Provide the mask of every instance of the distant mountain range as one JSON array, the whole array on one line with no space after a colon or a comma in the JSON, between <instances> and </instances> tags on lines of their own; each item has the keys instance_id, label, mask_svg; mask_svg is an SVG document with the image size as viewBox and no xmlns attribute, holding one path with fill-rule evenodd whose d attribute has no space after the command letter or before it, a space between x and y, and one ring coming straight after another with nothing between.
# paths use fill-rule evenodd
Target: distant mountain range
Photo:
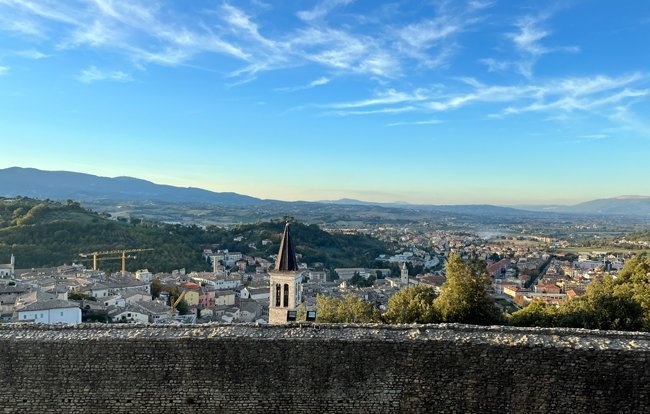
<instances>
[{"instance_id":1,"label":"distant mountain range","mask_svg":"<svg viewBox=\"0 0 650 414\"><path fill-rule=\"evenodd\" d=\"M621 196L619 197L593 200L570 206L555 205L549 206L519 206L519 208L536 211L582 214L609 215L621 215L650 216L650 196Z\"/></svg>"},{"instance_id":2,"label":"distant mountain range","mask_svg":"<svg viewBox=\"0 0 650 414\"><path fill-rule=\"evenodd\" d=\"M200 203L236 206L251 206L272 203L285 203L274 200L266 200L230 192L215 192L193 187L179 187L157 184L145 180L129 177L120 177L110 178L81 173L64 171L46 171L30 168L14 167L0 170L0 196L8 197L23 196L43 199L93 201L103 200L118 201L159 201L169 203ZM526 216L538 213L562 213L588 215L605 215L650 216L650 197L642 196L624 196L614 198L594 200L570 206L554 205L544 205L507 207L477 204L467 205L429 205L411 204L404 202L380 203L349 199L319 201L313 204L334 204L350 206L368 206L400 209L486 216Z\"/></svg>"},{"instance_id":3,"label":"distant mountain range","mask_svg":"<svg viewBox=\"0 0 650 414\"><path fill-rule=\"evenodd\" d=\"M410 204L402 202L389 203L369 202L347 198L338 200L320 201L324 203L346 205L368 205L419 210L436 211L451 213L477 215L497 215L502 216L521 215L527 212L560 213L586 215L613 215L636 216L650 216L650 196L622 196L620 197L594 200L572 205L521 205L510 207L478 204L462 205L428 205Z\"/></svg>"},{"instance_id":4,"label":"distant mountain range","mask_svg":"<svg viewBox=\"0 0 650 414\"><path fill-rule=\"evenodd\" d=\"M259 204L263 201L257 198L230 192L215 192L191 187L187 188L156 184L145 180L128 177L120 177L110 178L75 172L59 171L46 171L30 168L14 167L0 170L0 196L10 197L21 196L43 199L48 198L58 200L72 199L81 201L90 200L107 200L128 201L151 200L184 203L190 202L235 205L246 205Z\"/></svg>"}]
</instances>

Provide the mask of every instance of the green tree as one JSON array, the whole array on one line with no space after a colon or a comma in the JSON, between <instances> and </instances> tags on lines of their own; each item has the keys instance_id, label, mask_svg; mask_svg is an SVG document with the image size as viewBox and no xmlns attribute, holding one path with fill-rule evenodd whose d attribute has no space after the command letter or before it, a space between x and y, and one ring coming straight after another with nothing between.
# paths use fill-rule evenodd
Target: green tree
<instances>
[{"instance_id":1,"label":"green tree","mask_svg":"<svg viewBox=\"0 0 650 414\"><path fill-rule=\"evenodd\" d=\"M189 307L185 299L183 299L177 304L176 308L178 311L180 315L185 315L189 313Z\"/></svg>"},{"instance_id":2,"label":"green tree","mask_svg":"<svg viewBox=\"0 0 650 414\"><path fill-rule=\"evenodd\" d=\"M501 260L501 258L499 254L497 253L492 253L488 258L488 259L496 262L497 261Z\"/></svg>"},{"instance_id":3,"label":"green tree","mask_svg":"<svg viewBox=\"0 0 650 414\"><path fill-rule=\"evenodd\" d=\"M152 281L150 289L152 297L157 299L160 295L162 289L162 285L160 279L157 278Z\"/></svg>"},{"instance_id":4,"label":"green tree","mask_svg":"<svg viewBox=\"0 0 650 414\"><path fill-rule=\"evenodd\" d=\"M435 305L436 294L434 289L423 285L414 285L401 290L389 299L387 312L382 315L385 322L395 324L420 323L435 323L440 321L440 316Z\"/></svg>"},{"instance_id":5,"label":"green tree","mask_svg":"<svg viewBox=\"0 0 650 414\"><path fill-rule=\"evenodd\" d=\"M484 325L498 323L500 319L500 314L491 297L487 294L486 289L488 278L483 265L478 262L465 263L457 254L451 253L446 266L447 281L442 287L441 293L435 303L443 321Z\"/></svg>"},{"instance_id":6,"label":"green tree","mask_svg":"<svg viewBox=\"0 0 650 414\"><path fill-rule=\"evenodd\" d=\"M68 294L68 299L71 300L89 300L96 301L96 298L87 293L73 291Z\"/></svg>"},{"instance_id":7,"label":"green tree","mask_svg":"<svg viewBox=\"0 0 650 414\"><path fill-rule=\"evenodd\" d=\"M345 299L340 299L318 295L317 298L317 322L322 323L372 323L381 321L379 311L370 304L350 294Z\"/></svg>"},{"instance_id":8,"label":"green tree","mask_svg":"<svg viewBox=\"0 0 650 414\"><path fill-rule=\"evenodd\" d=\"M604 281L593 281L583 296L563 302L558 309L557 326L595 329L638 330L644 327L644 314L642 306L633 296L632 290L625 286L616 283L611 277L607 277Z\"/></svg>"},{"instance_id":9,"label":"green tree","mask_svg":"<svg viewBox=\"0 0 650 414\"><path fill-rule=\"evenodd\" d=\"M359 274L359 272L355 272L353 276L349 281L350 284L359 287L369 287L373 285L375 280L376 280L376 276L372 275L366 279Z\"/></svg>"},{"instance_id":10,"label":"green tree","mask_svg":"<svg viewBox=\"0 0 650 414\"><path fill-rule=\"evenodd\" d=\"M639 303L643 312L643 320L644 330L650 331L650 256L646 254L642 254L628 261L623 269L619 272L618 276L613 284L616 290L621 293L626 292L631 294L631 297Z\"/></svg>"},{"instance_id":11,"label":"green tree","mask_svg":"<svg viewBox=\"0 0 650 414\"><path fill-rule=\"evenodd\" d=\"M296 322L304 322L306 321L307 311L306 306L302 302L297 308Z\"/></svg>"},{"instance_id":12,"label":"green tree","mask_svg":"<svg viewBox=\"0 0 650 414\"><path fill-rule=\"evenodd\" d=\"M639 330L650 330L650 258L642 255L629 260L624 269L619 273L617 278L607 277L602 280L597 280L591 283L583 296L569 299L563 302L556 308L543 304L534 302L524 309L513 313L509 319L510 324L522 326L554 326L594 329Z\"/></svg>"},{"instance_id":13,"label":"green tree","mask_svg":"<svg viewBox=\"0 0 650 414\"><path fill-rule=\"evenodd\" d=\"M554 307L540 300L535 300L523 309L517 311L508 317L508 323L515 326L526 326L549 327L557 326L557 312Z\"/></svg>"}]
</instances>

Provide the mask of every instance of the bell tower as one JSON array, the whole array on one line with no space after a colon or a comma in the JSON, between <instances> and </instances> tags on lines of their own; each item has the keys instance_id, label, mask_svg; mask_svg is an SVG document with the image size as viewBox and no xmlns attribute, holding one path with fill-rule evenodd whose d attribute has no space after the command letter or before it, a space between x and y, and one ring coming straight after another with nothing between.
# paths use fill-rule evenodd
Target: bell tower
<instances>
[{"instance_id":1,"label":"bell tower","mask_svg":"<svg viewBox=\"0 0 650 414\"><path fill-rule=\"evenodd\" d=\"M404 287L408 287L409 283L409 278L408 269L406 265L406 262L403 262L401 268L401 277L400 284Z\"/></svg>"},{"instance_id":2,"label":"bell tower","mask_svg":"<svg viewBox=\"0 0 650 414\"><path fill-rule=\"evenodd\" d=\"M290 224L287 222L283 233L277 260L274 269L270 271L270 287L269 324L285 324L292 319L290 312L295 311L301 302L301 288L300 283L303 273L299 272L292 239L289 230Z\"/></svg>"}]
</instances>

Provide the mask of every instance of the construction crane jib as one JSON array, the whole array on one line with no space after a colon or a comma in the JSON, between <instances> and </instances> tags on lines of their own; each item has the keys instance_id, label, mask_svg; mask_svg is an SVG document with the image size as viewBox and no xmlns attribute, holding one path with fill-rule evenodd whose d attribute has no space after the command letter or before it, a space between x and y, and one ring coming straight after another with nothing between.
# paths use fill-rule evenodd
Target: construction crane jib
<instances>
[{"instance_id":1,"label":"construction crane jib","mask_svg":"<svg viewBox=\"0 0 650 414\"><path fill-rule=\"evenodd\" d=\"M122 259L122 273L125 273L126 269L126 259L136 258L136 256L128 255L131 253L153 251L153 248L139 248L137 249L125 249L115 250L97 251L89 253L80 253L79 255L85 258L92 257L93 263L93 270L97 270L97 261L102 260L113 260ZM114 257L103 258L100 256L111 255L116 255L116 254L120 256Z\"/></svg>"}]
</instances>

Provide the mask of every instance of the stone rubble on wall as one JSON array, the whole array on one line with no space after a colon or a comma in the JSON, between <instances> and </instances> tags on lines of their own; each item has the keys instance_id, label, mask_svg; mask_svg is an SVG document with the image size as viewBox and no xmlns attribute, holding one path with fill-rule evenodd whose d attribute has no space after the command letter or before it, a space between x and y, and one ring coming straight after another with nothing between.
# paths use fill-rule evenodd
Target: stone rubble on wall
<instances>
[{"instance_id":1,"label":"stone rubble on wall","mask_svg":"<svg viewBox=\"0 0 650 414\"><path fill-rule=\"evenodd\" d=\"M650 333L644 333L545 328L484 327L453 324L423 325L350 325L302 324L277 326L261 325L119 325L85 324L73 326L53 326L26 324L0 324L0 410L9 413L35 412L50 413L200 413L275 412L279 413L354 412L482 412L556 412L571 413L650 412Z\"/></svg>"}]
</instances>

